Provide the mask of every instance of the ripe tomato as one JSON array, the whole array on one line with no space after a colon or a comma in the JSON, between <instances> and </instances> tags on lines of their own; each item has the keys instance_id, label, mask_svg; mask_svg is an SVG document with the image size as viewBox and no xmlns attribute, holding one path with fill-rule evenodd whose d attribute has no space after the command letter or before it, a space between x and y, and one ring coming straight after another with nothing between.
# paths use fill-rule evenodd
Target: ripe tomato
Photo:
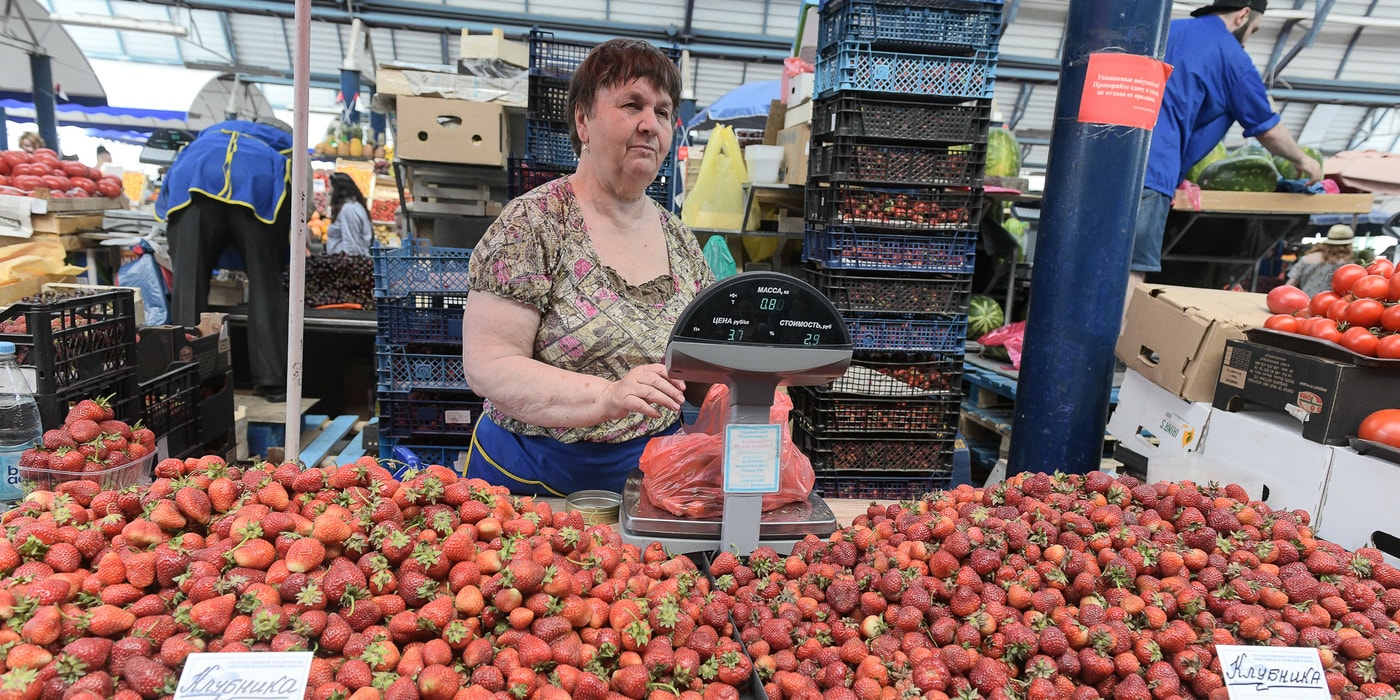
<instances>
[{"instance_id":1,"label":"ripe tomato","mask_svg":"<svg viewBox=\"0 0 1400 700\"><path fill-rule=\"evenodd\" d=\"M103 196L110 198L116 198L121 196L123 189L121 180L111 177L104 177L96 183L98 192Z\"/></svg>"},{"instance_id":2,"label":"ripe tomato","mask_svg":"<svg viewBox=\"0 0 1400 700\"><path fill-rule=\"evenodd\" d=\"M3 175L7 176L11 174L11 165L9 161L2 158L0 158L0 175Z\"/></svg>"},{"instance_id":3,"label":"ripe tomato","mask_svg":"<svg viewBox=\"0 0 1400 700\"><path fill-rule=\"evenodd\" d=\"M1264 328L1269 329L1292 333L1300 333L1300 323L1298 319L1288 314L1274 314L1267 318L1264 324Z\"/></svg>"},{"instance_id":4,"label":"ripe tomato","mask_svg":"<svg viewBox=\"0 0 1400 700\"><path fill-rule=\"evenodd\" d=\"M1347 298L1342 298L1332 304L1326 311L1325 315L1330 319L1338 323L1344 322L1346 318L1346 310L1351 302Z\"/></svg>"},{"instance_id":5,"label":"ripe tomato","mask_svg":"<svg viewBox=\"0 0 1400 700\"><path fill-rule=\"evenodd\" d=\"M49 175L42 178L45 187L55 191L65 191L72 188L71 181L66 177L54 175Z\"/></svg>"},{"instance_id":6,"label":"ripe tomato","mask_svg":"<svg viewBox=\"0 0 1400 700\"><path fill-rule=\"evenodd\" d=\"M1370 414L1362 421L1358 430L1358 437L1394 447L1400 447L1400 409L1389 408L1379 410Z\"/></svg>"},{"instance_id":7,"label":"ripe tomato","mask_svg":"<svg viewBox=\"0 0 1400 700\"><path fill-rule=\"evenodd\" d=\"M31 192L36 189L44 186L42 179L37 176L31 175L19 175L12 178L12 185L17 188L27 192Z\"/></svg>"},{"instance_id":8,"label":"ripe tomato","mask_svg":"<svg viewBox=\"0 0 1400 700\"><path fill-rule=\"evenodd\" d=\"M1353 295L1358 298L1381 299L1387 296L1389 289L1389 279L1380 275L1369 274L1362 277L1355 282L1351 290Z\"/></svg>"},{"instance_id":9,"label":"ripe tomato","mask_svg":"<svg viewBox=\"0 0 1400 700\"><path fill-rule=\"evenodd\" d=\"M1392 301L1400 301L1400 275L1391 275L1387 296L1387 300Z\"/></svg>"},{"instance_id":10,"label":"ripe tomato","mask_svg":"<svg viewBox=\"0 0 1400 700\"><path fill-rule=\"evenodd\" d=\"M1341 298L1340 294L1330 291L1325 291L1319 293L1312 298L1309 305L1309 311L1312 316L1324 316L1332 304L1336 301Z\"/></svg>"},{"instance_id":11,"label":"ripe tomato","mask_svg":"<svg viewBox=\"0 0 1400 700\"><path fill-rule=\"evenodd\" d=\"M63 174L69 177L87 177L89 167L77 161L63 161L59 164Z\"/></svg>"},{"instance_id":12,"label":"ripe tomato","mask_svg":"<svg viewBox=\"0 0 1400 700\"><path fill-rule=\"evenodd\" d=\"M1378 338L1377 356L1386 359L1400 359L1400 334L1393 334Z\"/></svg>"},{"instance_id":13,"label":"ripe tomato","mask_svg":"<svg viewBox=\"0 0 1400 700\"><path fill-rule=\"evenodd\" d=\"M90 179L84 176L77 176L70 178L73 187L82 189L86 195L91 195L97 192L97 183Z\"/></svg>"},{"instance_id":14,"label":"ripe tomato","mask_svg":"<svg viewBox=\"0 0 1400 700\"><path fill-rule=\"evenodd\" d=\"M1380 326L1389 331L1400 331L1400 305L1388 306L1382 313L1380 320Z\"/></svg>"},{"instance_id":15,"label":"ripe tomato","mask_svg":"<svg viewBox=\"0 0 1400 700\"><path fill-rule=\"evenodd\" d=\"M1366 276L1367 272L1365 268L1357 264L1352 263L1343 266L1337 269L1334 273L1332 281L1332 290L1341 295L1345 294L1350 291L1355 282L1362 277Z\"/></svg>"},{"instance_id":16,"label":"ripe tomato","mask_svg":"<svg viewBox=\"0 0 1400 700\"><path fill-rule=\"evenodd\" d=\"M1327 318L1319 318L1311 320L1307 330L1307 334L1313 337L1334 342L1339 342L1342 336L1335 322Z\"/></svg>"},{"instance_id":17,"label":"ripe tomato","mask_svg":"<svg viewBox=\"0 0 1400 700\"><path fill-rule=\"evenodd\" d=\"M1340 344L1358 354L1372 357L1376 357L1378 338L1366 328L1358 326L1353 326L1343 333Z\"/></svg>"},{"instance_id":18,"label":"ripe tomato","mask_svg":"<svg viewBox=\"0 0 1400 700\"><path fill-rule=\"evenodd\" d=\"M12 167L16 165L31 163L32 157L28 152L19 150L13 151L5 151L0 153L0 157L7 161Z\"/></svg>"},{"instance_id":19,"label":"ripe tomato","mask_svg":"<svg viewBox=\"0 0 1400 700\"><path fill-rule=\"evenodd\" d=\"M1371 274L1380 275L1388 279L1392 276L1396 265L1391 261L1385 258L1378 258L1366 267L1367 271Z\"/></svg>"},{"instance_id":20,"label":"ripe tomato","mask_svg":"<svg viewBox=\"0 0 1400 700\"><path fill-rule=\"evenodd\" d=\"M1346 310L1345 322L1351 325L1366 328L1376 327L1380 322L1381 317L1386 308L1381 302L1370 298L1362 298L1350 303Z\"/></svg>"},{"instance_id":21,"label":"ripe tomato","mask_svg":"<svg viewBox=\"0 0 1400 700\"><path fill-rule=\"evenodd\" d=\"M1271 313L1280 314L1291 314L1303 309L1307 308L1310 300L1305 292L1299 288L1291 285L1282 285L1269 291L1266 298L1266 305Z\"/></svg>"}]
</instances>

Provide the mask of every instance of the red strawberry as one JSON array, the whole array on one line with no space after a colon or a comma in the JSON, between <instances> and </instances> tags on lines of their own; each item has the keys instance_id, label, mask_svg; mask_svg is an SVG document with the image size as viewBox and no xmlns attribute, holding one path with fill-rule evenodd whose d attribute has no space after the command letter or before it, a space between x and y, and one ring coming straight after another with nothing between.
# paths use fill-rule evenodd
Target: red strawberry
<instances>
[{"instance_id":1,"label":"red strawberry","mask_svg":"<svg viewBox=\"0 0 1400 700\"><path fill-rule=\"evenodd\" d=\"M451 700L462 686L462 679L460 674L448 666L440 664L433 664L422 669L418 675L418 689L422 700Z\"/></svg>"},{"instance_id":2,"label":"red strawberry","mask_svg":"<svg viewBox=\"0 0 1400 700\"><path fill-rule=\"evenodd\" d=\"M613 672L611 679L612 686L615 691L627 697L639 700L647 696L647 686L650 680L647 669L640 665L636 665L619 669Z\"/></svg>"},{"instance_id":3,"label":"red strawberry","mask_svg":"<svg viewBox=\"0 0 1400 700\"><path fill-rule=\"evenodd\" d=\"M212 599L195 603L190 610L189 618L192 624L206 633L215 635L222 634L228 626L233 615L238 598L235 594L230 593Z\"/></svg>"},{"instance_id":4,"label":"red strawberry","mask_svg":"<svg viewBox=\"0 0 1400 700\"><path fill-rule=\"evenodd\" d=\"M78 444L89 443L95 440L102 434L97 422L87 419L79 419L67 424L66 428L74 442Z\"/></svg>"},{"instance_id":5,"label":"red strawberry","mask_svg":"<svg viewBox=\"0 0 1400 700\"><path fill-rule=\"evenodd\" d=\"M126 659L120 670L123 680L142 697L150 700L173 693L176 678L172 671L162 664L150 658L138 656Z\"/></svg>"},{"instance_id":6,"label":"red strawberry","mask_svg":"<svg viewBox=\"0 0 1400 700\"><path fill-rule=\"evenodd\" d=\"M43 435L41 443L44 449L50 451L55 451L61 448L75 448L77 443L72 436L69 431L62 429L47 430Z\"/></svg>"}]
</instances>

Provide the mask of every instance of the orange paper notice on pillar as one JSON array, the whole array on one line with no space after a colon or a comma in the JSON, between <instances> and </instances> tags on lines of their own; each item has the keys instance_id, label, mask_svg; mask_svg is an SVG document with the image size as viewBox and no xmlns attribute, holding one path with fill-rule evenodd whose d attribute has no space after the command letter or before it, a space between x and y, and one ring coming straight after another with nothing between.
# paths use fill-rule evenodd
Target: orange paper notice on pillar
<instances>
[{"instance_id":1,"label":"orange paper notice on pillar","mask_svg":"<svg viewBox=\"0 0 1400 700\"><path fill-rule=\"evenodd\" d=\"M1155 126L1167 81L1173 69L1170 65L1146 56L1116 53L1095 53L1090 55L1078 118L1079 122L1133 127L1151 130Z\"/></svg>"}]
</instances>

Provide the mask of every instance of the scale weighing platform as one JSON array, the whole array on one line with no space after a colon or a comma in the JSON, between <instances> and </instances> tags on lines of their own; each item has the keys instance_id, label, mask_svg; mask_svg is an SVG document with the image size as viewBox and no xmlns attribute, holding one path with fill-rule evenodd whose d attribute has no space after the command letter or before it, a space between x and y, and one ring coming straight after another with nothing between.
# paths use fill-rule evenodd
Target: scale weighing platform
<instances>
[{"instance_id":1,"label":"scale weighing platform","mask_svg":"<svg viewBox=\"0 0 1400 700\"><path fill-rule=\"evenodd\" d=\"M851 362L852 346L845 323L829 298L806 282L786 274L764 271L744 273L721 280L700 293L683 311L673 329L665 357L668 375L688 381L726 384L730 392L730 410L726 426L723 462L724 506L722 517L701 519L679 517L652 505L641 489L643 472L635 469L626 482L620 512L622 540L640 546L656 540L673 553L733 551L745 556L762 544L785 554L809 533L825 538L837 529L835 515L815 492L804 502L763 513L762 494L778 492L782 426L768 423L774 392L778 386L823 385L839 379Z\"/></svg>"}]
</instances>

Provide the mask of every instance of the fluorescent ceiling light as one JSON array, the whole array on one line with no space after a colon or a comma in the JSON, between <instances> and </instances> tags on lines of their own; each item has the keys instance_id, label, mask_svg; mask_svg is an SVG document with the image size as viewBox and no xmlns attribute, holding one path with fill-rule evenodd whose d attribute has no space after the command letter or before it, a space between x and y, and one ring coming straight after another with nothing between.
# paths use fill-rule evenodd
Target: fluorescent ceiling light
<instances>
[{"instance_id":1,"label":"fluorescent ceiling light","mask_svg":"<svg viewBox=\"0 0 1400 700\"><path fill-rule=\"evenodd\" d=\"M188 35L188 29L182 25L166 22L156 22L125 17L71 13L54 13L49 16L50 21L64 25L90 27L168 35L176 37L184 37Z\"/></svg>"}]
</instances>

